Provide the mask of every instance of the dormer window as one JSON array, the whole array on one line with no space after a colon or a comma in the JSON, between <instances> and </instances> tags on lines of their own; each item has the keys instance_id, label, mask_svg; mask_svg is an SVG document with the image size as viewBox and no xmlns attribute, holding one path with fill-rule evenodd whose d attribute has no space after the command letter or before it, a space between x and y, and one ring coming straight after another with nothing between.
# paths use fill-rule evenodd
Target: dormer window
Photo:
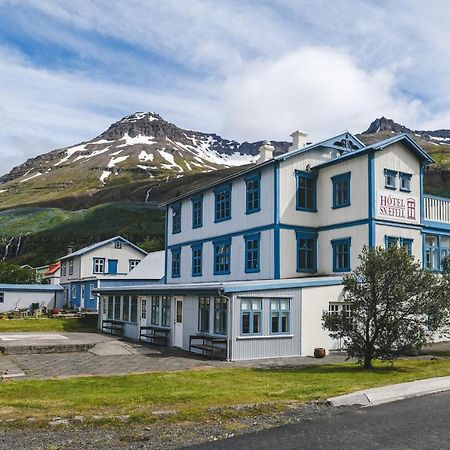
<instances>
[{"instance_id":1,"label":"dormer window","mask_svg":"<svg viewBox=\"0 0 450 450\"><path fill-rule=\"evenodd\" d=\"M385 188L395 190L396 188L397 171L395 171L388 169L384 169L385 183Z\"/></svg>"},{"instance_id":2,"label":"dormer window","mask_svg":"<svg viewBox=\"0 0 450 450\"><path fill-rule=\"evenodd\" d=\"M115 244L115 249L121 249L122 247L122 242L120 240L116 240L114 246Z\"/></svg>"},{"instance_id":3,"label":"dormer window","mask_svg":"<svg viewBox=\"0 0 450 450\"><path fill-rule=\"evenodd\" d=\"M411 181L412 175L407 173L400 172L399 176L400 178L400 190L406 192L410 192L411 190Z\"/></svg>"}]
</instances>

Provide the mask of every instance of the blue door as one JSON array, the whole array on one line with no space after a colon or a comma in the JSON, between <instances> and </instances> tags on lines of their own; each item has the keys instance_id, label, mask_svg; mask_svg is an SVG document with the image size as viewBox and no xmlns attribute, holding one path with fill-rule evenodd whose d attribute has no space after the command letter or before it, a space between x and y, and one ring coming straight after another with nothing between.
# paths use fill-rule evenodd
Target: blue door
<instances>
[{"instance_id":1,"label":"blue door","mask_svg":"<svg viewBox=\"0 0 450 450\"><path fill-rule=\"evenodd\" d=\"M117 274L118 264L118 260L109 259L108 262L108 273L111 274Z\"/></svg>"}]
</instances>

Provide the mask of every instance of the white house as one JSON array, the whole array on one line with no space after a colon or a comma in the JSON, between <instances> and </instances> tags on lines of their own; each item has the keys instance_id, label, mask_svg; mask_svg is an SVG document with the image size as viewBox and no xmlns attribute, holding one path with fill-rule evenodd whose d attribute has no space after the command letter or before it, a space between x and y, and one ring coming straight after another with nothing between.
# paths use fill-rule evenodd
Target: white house
<instances>
[{"instance_id":1,"label":"white house","mask_svg":"<svg viewBox=\"0 0 450 450\"><path fill-rule=\"evenodd\" d=\"M100 290L102 297L101 319L123 322L125 335L138 339L143 327L167 330L167 344L206 353L209 345L223 346L227 358L232 360L284 356L311 355L315 347L335 348L339 343L332 342L321 326L321 317L324 311L332 312L349 307L342 302L341 277L358 265L358 257L364 246L381 246L400 245L430 269L441 270L441 260L450 253L450 200L423 194L424 168L433 162L430 156L405 133L367 146L348 131L315 144L306 144L306 133L293 132L293 145L288 153L273 158L270 144L262 145L260 163L197 191L183 194L166 204L166 234L165 281L163 285L105 288Z\"/></svg>"},{"instance_id":2,"label":"white house","mask_svg":"<svg viewBox=\"0 0 450 450\"><path fill-rule=\"evenodd\" d=\"M93 294L92 289L98 287L101 280L111 280L122 278L135 268L148 253L119 235L76 251L70 250L67 255L59 259L61 266L60 284L64 287L65 295L65 302L74 307L97 310L97 298Z\"/></svg>"},{"instance_id":3,"label":"white house","mask_svg":"<svg viewBox=\"0 0 450 450\"><path fill-rule=\"evenodd\" d=\"M44 306L48 308L57 307L62 307L63 303L63 288L58 285L53 285L45 284L41 285L37 284L0 284L0 313L13 311L17 309L30 308L33 304L37 304L39 307Z\"/></svg>"}]
</instances>

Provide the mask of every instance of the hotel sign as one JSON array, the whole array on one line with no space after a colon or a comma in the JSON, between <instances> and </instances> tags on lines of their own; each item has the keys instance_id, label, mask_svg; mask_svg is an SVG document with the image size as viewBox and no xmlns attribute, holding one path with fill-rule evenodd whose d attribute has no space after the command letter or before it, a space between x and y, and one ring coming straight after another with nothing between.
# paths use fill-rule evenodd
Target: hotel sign
<instances>
[{"instance_id":1,"label":"hotel sign","mask_svg":"<svg viewBox=\"0 0 450 450\"><path fill-rule=\"evenodd\" d=\"M419 222L419 203L417 198L406 193L402 193L393 191L383 191L377 191L377 217L384 219L402 222Z\"/></svg>"}]
</instances>

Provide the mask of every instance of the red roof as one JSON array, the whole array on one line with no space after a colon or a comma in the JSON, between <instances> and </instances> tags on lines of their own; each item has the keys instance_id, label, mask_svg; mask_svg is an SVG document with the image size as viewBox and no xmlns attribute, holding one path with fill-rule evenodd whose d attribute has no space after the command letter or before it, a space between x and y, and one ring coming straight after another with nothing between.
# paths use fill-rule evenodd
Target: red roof
<instances>
[{"instance_id":1,"label":"red roof","mask_svg":"<svg viewBox=\"0 0 450 450\"><path fill-rule=\"evenodd\" d=\"M47 275L51 275L58 271L59 270L61 266L61 262L59 261L53 264L50 264L49 267L45 273L44 271L44 276Z\"/></svg>"}]
</instances>

